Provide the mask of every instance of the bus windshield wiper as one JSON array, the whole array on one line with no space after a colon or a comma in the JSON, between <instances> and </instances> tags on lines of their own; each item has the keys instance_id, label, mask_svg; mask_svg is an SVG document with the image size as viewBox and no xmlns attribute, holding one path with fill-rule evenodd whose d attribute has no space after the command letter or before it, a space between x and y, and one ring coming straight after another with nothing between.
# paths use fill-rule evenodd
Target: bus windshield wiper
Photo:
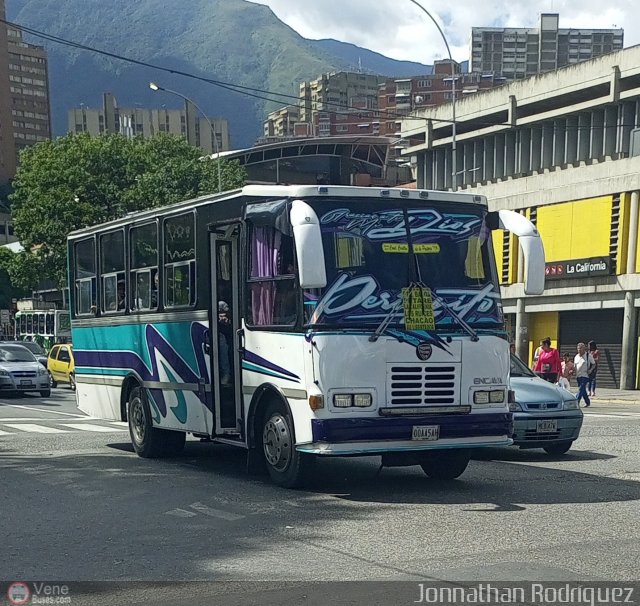
<instances>
[{"instance_id":1,"label":"bus windshield wiper","mask_svg":"<svg viewBox=\"0 0 640 606\"><path fill-rule=\"evenodd\" d=\"M402 305L402 298L399 298L394 304L387 314L383 319L374 332L368 339L371 342L376 342L379 338L386 330L391 322L394 316L398 314ZM395 337L400 341L402 341L399 337Z\"/></svg>"},{"instance_id":2,"label":"bus windshield wiper","mask_svg":"<svg viewBox=\"0 0 640 606\"><path fill-rule=\"evenodd\" d=\"M431 293L432 299L437 302L444 311L460 326L468 333L472 341L478 341L479 339L477 332L452 308L431 288Z\"/></svg>"}]
</instances>

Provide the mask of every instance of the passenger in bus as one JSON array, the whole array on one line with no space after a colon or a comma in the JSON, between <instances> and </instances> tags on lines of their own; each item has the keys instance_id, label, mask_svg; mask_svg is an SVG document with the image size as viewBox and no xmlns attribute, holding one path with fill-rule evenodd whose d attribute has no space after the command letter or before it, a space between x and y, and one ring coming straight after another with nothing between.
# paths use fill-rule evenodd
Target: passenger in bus
<instances>
[{"instance_id":1,"label":"passenger in bus","mask_svg":"<svg viewBox=\"0 0 640 606\"><path fill-rule=\"evenodd\" d=\"M119 280L117 284L117 310L124 310L126 306L125 297L125 280Z\"/></svg>"},{"instance_id":2,"label":"passenger in bus","mask_svg":"<svg viewBox=\"0 0 640 606\"><path fill-rule=\"evenodd\" d=\"M220 375L220 381L222 385L229 385L231 382L231 364L229 347L232 337L232 325L229 305L224 301L218 301L218 344Z\"/></svg>"}]
</instances>

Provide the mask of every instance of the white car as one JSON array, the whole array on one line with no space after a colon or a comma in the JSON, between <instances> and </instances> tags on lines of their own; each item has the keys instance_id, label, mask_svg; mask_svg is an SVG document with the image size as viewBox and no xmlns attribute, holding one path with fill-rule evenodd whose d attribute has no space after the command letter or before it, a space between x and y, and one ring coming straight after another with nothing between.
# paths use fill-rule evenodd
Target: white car
<instances>
[{"instance_id":1,"label":"white car","mask_svg":"<svg viewBox=\"0 0 640 606\"><path fill-rule=\"evenodd\" d=\"M509 404L514 417L514 444L523 448L542 448L548 453L554 455L565 454L579 436L583 420L583 415L575 396L570 392L538 377L516 356L511 354L510 385L515 394L515 403Z\"/></svg>"},{"instance_id":2,"label":"white car","mask_svg":"<svg viewBox=\"0 0 640 606\"><path fill-rule=\"evenodd\" d=\"M0 392L22 393L29 392L38 392L43 397L50 397L50 385L48 372L29 350L21 345L0 345Z\"/></svg>"}]
</instances>

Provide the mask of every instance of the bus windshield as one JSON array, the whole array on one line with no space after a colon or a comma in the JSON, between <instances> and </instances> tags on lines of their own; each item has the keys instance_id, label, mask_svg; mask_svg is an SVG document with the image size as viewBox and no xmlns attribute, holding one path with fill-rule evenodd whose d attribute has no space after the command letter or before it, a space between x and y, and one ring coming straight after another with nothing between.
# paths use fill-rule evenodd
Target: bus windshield
<instances>
[{"instance_id":1,"label":"bus windshield","mask_svg":"<svg viewBox=\"0 0 640 606\"><path fill-rule=\"evenodd\" d=\"M434 293L433 312L436 329L453 329L456 324L454 314L475 328L495 328L502 325L503 319L489 230L484 225L485 207L468 204L428 202L418 208L413 201L404 205L389 201L381 207L380 200L354 199L312 203L320 220L327 273L327 287L305 293L305 315L308 327L343 326L368 328L377 325L392 313L390 326L405 326L402 298L408 286L417 283ZM445 312L444 305L450 308L455 314ZM414 250L410 255L410 241Z\"/></svg>"}]
</instances>

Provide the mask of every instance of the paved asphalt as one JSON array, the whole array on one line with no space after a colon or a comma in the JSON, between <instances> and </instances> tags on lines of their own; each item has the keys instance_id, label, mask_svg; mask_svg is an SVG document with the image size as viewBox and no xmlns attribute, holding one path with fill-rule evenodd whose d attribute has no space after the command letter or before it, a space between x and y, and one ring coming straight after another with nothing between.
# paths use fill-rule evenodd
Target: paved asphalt
<instances>
[{"instance_id":1,"label":"paved asphalt","mask_svg":"<svg viewBox=\"0 0 640 606\"><path fill-rule=\"evenodd\" d=\"M559 457L511 448L484 451L457 482L441 483L428 479L418 467L378 469L379 458L322 460L311 487L304 491L284 490L245 474L243 452L231 447L189 440L183 457L170 460L143 460L133 454L125 425L87 418L76 409L72 392L60 387L49 398L2 398L0 406L0 605L7 592L2 581L219 581L215 584L122 585L76 588L72 604L173 604L186 599L192 604L322 604L361 603L364 590L373 592L366 604L411 603L419 596L416 581L637 581L640 546L640 406L632 403L594 404L586 413L582 436L568 455ZM393 586L322 585L324 581L413 581Z\"/></svg>"}]
</instances>

